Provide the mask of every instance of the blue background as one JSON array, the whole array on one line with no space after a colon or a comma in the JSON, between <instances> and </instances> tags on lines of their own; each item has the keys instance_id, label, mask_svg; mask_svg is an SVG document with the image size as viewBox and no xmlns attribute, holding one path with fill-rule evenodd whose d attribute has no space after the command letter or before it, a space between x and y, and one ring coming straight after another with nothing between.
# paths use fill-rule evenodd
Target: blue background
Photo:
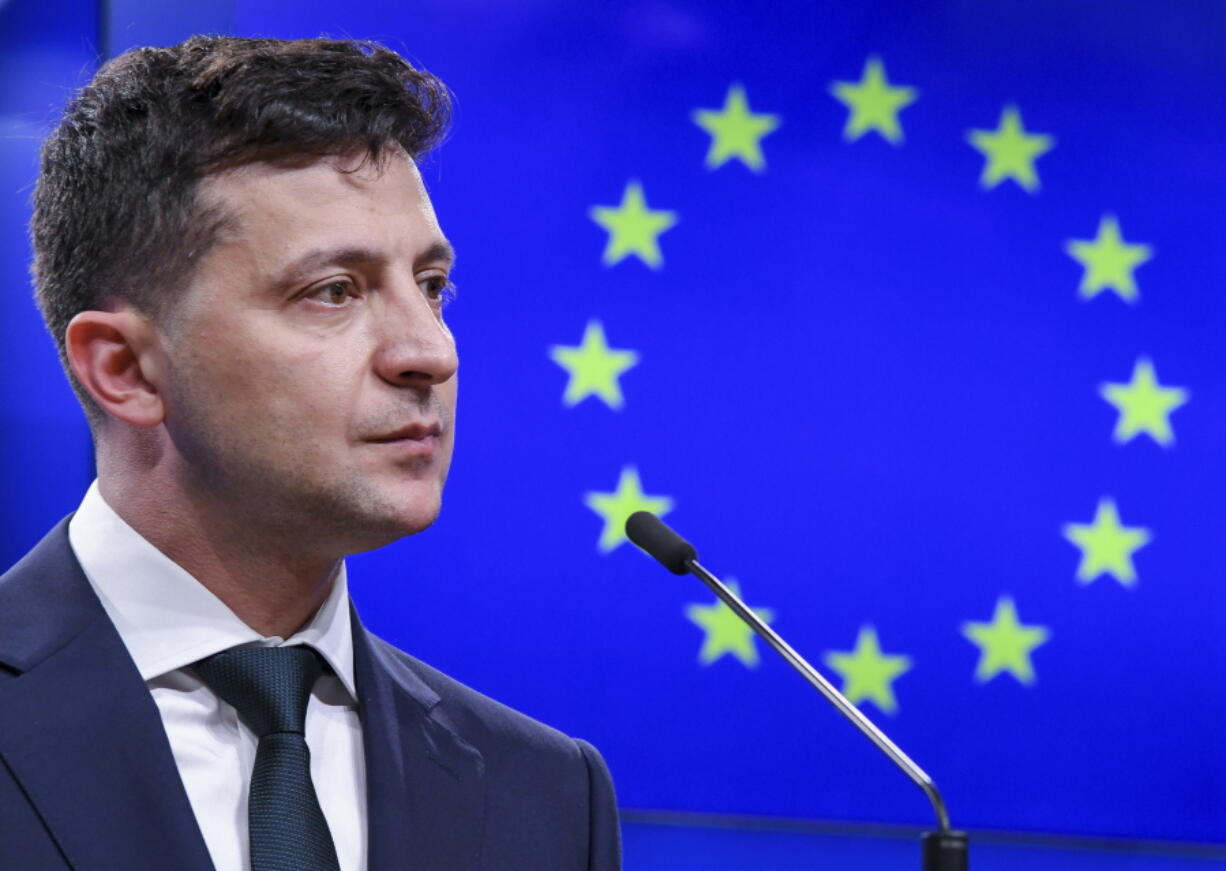
<instances>
[{"instance_id":1,"label":"blue background","mask_svg":"<svg viewBox=\"0 0 1226 871\"><path fill-rule=\"evenodd\" d=\"M828 651L850 651L860 626L873 624L887 653L910 656L913 668L895 681L897 713L864 707L943 787L956 826L1001 834L975 850L976 868L1196 868L1225 856L1226 769L1217 729L1224 720L1222 550L1226 393L1221 362L1226 51L1220 4L881 2L850 4L453 0L447 3L224 2L181 4L11 1L0 7L0 252L10 299L2 356L0 483L9 509L0 558L10 564L77 503L92 474L88 434L29 296L25 225L39 142L72 89L87 81L101 56L202 31L285 37L328 35L380 39L439 75L456 94L452 137L423 168L444 229L457 248L459 299L448 312L464 361L457 452L442 519L427 533L349 562L355 599L374 631L464 681L602 748L627 811L627 868L859 867L906 867L918 861L909 833L931 822L924 798L767 650L755 669L730 656L700 665L702 634L685 610L713 599L696 580L670 577L629 545L600 553L601 519L583 504L586 492L613 490L623 465L635 465L647 492L676 500L668 520L698 545L705 565L738 580L749 604L774 610L776 628L817 665ZM1138 584L1074 581L1079 553L1060 533L1065 523L1088 523L1106 495L1154 540L1135 555ZM1117 412L1097 395L1101 382L1127 382L1139 356L1152 357L1161 382L1186 388L1191 400L1171 415L1175 444L1111 440ZM1032 655L1037 682L973 679L979 652L959 631L965 620L986 622L1002 594L1052 637ZM576 345L591 318L601 320L611 346L637 351L641 362L620 378L626 406L561 402L567 374L548 356L551 345ZM1135 272L1141 299L1077 298L1083 268L1064 251L1067 239L1091 239L1105 213L1156 254ZM899 114L906 141L842 138L847 109L827 92L833 81L857 81L871 54L881 55L891 82L918 88L918 100ZM1036 162L1041 189L979 186L983 157L965 141L968 129L995 129L1004 104L1017 104L1027 129L1055 136L1055 148ZM762 140L765 170L703 164L711 138L689 118L694 109L719 109L732 82L744 84L752 110L778 115L782 126ZM629 179L641 181L650 207L675 211L680 221L660 237L663 268L600 260L608 236L587 212L618 203Z\"/></svg>"}]
</instances>

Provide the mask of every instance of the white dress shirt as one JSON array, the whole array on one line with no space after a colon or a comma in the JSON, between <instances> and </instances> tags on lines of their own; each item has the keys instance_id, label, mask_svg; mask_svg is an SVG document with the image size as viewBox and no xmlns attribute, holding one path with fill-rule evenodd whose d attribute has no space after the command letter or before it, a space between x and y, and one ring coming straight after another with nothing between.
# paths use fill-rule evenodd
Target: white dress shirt
<instances>
[{"instance_id":1,"label":"white dress shirt","mask_svg":"<svg viewBox=\"0 0 1226 871\"><path fill-rule=\"evenodd\" d=\"M258 740L237 714L188 668L205 657L239 645L308 645L320 653L335 673L322 676L313 688L306 715L305 738L310 751L312 779L335 844L342 871L365 871L367 848L365 773L362 736L353 677L353 652L346 573L343 563L332 591L312 620L290 639L262 637L187 572L142 537L105 503L94 481L68 526L71 547L151 692L160 713L178 770L211 857L218 871L249 871L247 808L249 786Z\"/></svg>"}]
</instances>

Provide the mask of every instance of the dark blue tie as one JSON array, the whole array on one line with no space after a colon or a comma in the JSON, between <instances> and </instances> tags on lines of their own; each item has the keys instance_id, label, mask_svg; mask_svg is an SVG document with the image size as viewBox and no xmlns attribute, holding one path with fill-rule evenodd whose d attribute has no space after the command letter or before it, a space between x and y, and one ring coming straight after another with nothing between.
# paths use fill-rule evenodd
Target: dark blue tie
<instances>
[{"instance_id":1,"label":"dark blue tie","mask_svg":"<svg viewBox=\"0 0 1226 871\"><path fill-rule=\"evenodd\" d=\"M259 740L250 786L248 811L251 871L340 871L337 854L311 779L309 750L304 737L305 713L313 684L325 668L315 650L303 646L288 647L254 647L231 649L196 663L195 670L217 695L234 707Z\"/></svg>"}]
</instances>

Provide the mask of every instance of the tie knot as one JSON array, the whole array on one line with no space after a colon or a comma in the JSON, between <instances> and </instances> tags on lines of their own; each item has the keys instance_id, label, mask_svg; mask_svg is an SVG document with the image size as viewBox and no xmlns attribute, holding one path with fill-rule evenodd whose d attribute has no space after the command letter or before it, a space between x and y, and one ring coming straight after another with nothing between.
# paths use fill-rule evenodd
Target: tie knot
<instances>
[{"instance_id":1,"label":"tie knot","mask_svg":"<svg viewBox=\"0 0 1226 871\"><path fill-rule=\"evenodd\" d=\"M196 672L214 692L233 707L258 737L279 732L303 733L306 709L312 687L325 668L320 658L313 649L303 646L286 647L251 647L230 649L195 663Z\"/></svg>"}]
</instances>

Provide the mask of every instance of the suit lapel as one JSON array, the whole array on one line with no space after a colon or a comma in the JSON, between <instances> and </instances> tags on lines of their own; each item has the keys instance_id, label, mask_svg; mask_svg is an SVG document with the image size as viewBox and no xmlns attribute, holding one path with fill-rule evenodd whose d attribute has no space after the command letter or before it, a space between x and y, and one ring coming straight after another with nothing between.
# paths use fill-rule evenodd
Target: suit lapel
<instances>
[{"instance_id":1,"label":"suit lapel","mask_svg":"<svg viewBox=\"0 0 1226 871\"><path fill-rule=\"evenodd\" d=\"M368 803L368 869L374 871L474 871L479 867L485 800L484 762L480 753L457 733L437 695L406 664L365 631L354 614L353 625L355 675L364 740Z\"/></svg>"},{"instance_id":2,"label":"suit lapel","mask_svg":"<svg viewBox=\"0 0 1226 871\"><path fill-rule=\"evenodd\" d=\"M18 676L0 680L0 756L22 787L70 864L79 868L110 867L149 871L168 868L207 871L212 865L177 770L155 703L70 550L65 520L0 581L0 661Z\"/></svg>"}]
</instances>

